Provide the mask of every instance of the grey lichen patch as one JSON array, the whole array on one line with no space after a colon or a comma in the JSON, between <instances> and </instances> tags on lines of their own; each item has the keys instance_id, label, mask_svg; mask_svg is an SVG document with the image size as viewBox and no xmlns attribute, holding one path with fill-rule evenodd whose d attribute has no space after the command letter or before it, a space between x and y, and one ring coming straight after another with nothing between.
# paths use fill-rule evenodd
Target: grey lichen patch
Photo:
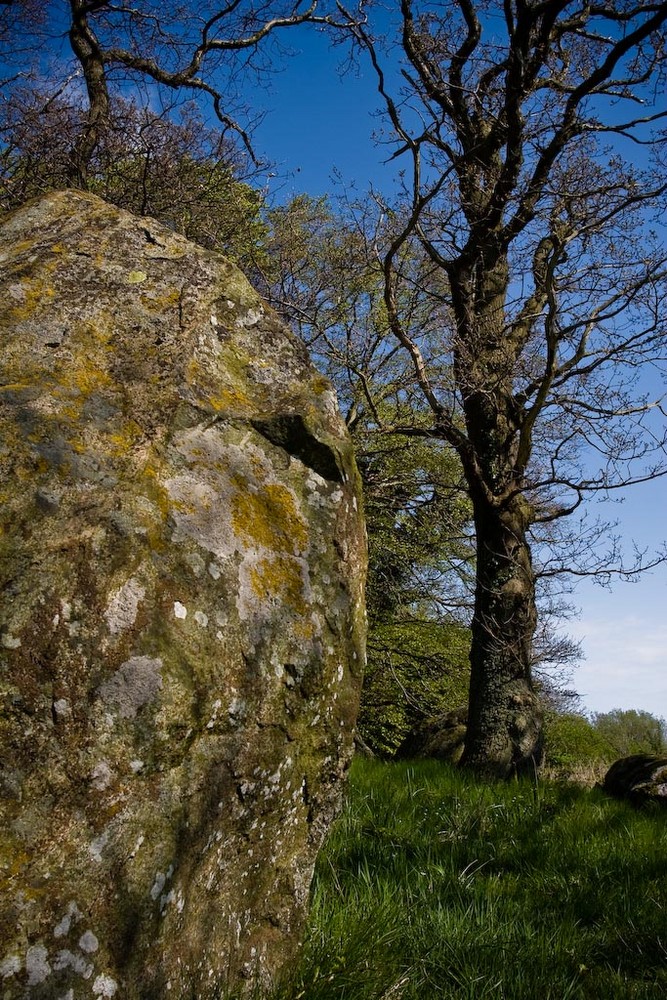
<instances>
[{"instance_id":1,"label":"grey lichen patch","mask_svg":"<svg viewBox=\"0 0 667 1000\"><path fill-rule=\"evenodd\" d=\"M66 970L71 970L76 976L80 977L84 980L90 980L94 971L94 965L79 953L66 949L61 949L52 957L52 967L54 972L60 972Z\"/></svg>"},{"instance_id":2,"label":"grey lichen patch","mask_svg":"<svg viewBox=\"0 0 667 1000\"><path fill-rule=\"evenodd\" d=\"M122 587L111 594L105 613L109 631L112 636L128 629L135 623L140 602L144 599L146 593L145 589L136 578L132 577L124 583Z\"/></svg>"},{"instance_id":3,"label":"grey lichen patch","mask_svg":"<svg viewBox=\"0 0 667 1000\"><path fill-rule=\"evenodd\" d=\"M34 986L42 982L50 976L52 971L51 966L48 960L49 956L48 950L43 944L36 944L28 948L26 953L25 964L28 986Z\"/></svg>"},{"instance_id":4,"label":"grey lichen patch","mask_svg":"<svg viewBox=\"0 0 667 1000\"><path fill-rule=\"evenodd\" d=\"M116 995L118 988L118 983L109 975L102 974L97 977L93 983L93 994L97 997L112 997Z\"/></svg>"},{"instance_id":5,"label":"grey lichen patch","mask_svg":"<svg viewBox=\"0 0 667 1000\"><path fill-rule=\"evenodd\" d=\"M95 789L102 791L109 787L113 780L114 776L112 768L107 760L101 760L95 764L90 776L91 786Z\"/></svg>"},{"instance_id":6,"label":"grey lichen patch","mask_svg":"<svg viewBox=\"0 0 667 1000\"><path fill-rule=\"evenodd\" d=\"M110 678L99 687L98 696L102 703L121 719L133 719L143 707L155 701L163 685L161 673L163 665L161 659L144 656L135 656L126 661Z\"/></svg>"},{"instance_id":7,"label":"grey lichen patch","mask_svg":"<svg viewBox=\"0 0 667 1000\"><path fill-rule=\"evenodd\" d=\"M4 958L0 963L0 977L5 980L18 974L22 968L21 958L15 953Z\"/></svg>"},{"instance_id":8,"label":"grey lichen patch","mask_svg":"<svg viewBox=\"0 0 667 1000\"><path fill-rule=\"evenodd\" d=\"M236 327L249 328L255 326L262 320L265 311L263 306L260 302L257 307L248 309L236 318L235 323Z\"/></svg>"},{"instance_id":9,"label":"grey lichen patch","mask_svg":"<svg viewBox=\"0 0 667 1000\"><path fill-rule=\"evenodd\" d=\"M68 903L66 912L54 927L53 934L54 938L61 938L69 934L72 927L76 925L79 921L83 919L83 915L78 908L76 901L72 900Z\"/></svg>"}]
</instances>

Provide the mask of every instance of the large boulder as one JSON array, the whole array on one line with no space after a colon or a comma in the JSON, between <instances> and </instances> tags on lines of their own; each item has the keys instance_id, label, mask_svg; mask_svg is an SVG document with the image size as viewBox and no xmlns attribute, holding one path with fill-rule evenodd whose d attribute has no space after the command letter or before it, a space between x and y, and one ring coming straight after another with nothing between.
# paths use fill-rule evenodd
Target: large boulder
<instances>
[{"instance_id":1,"label":"large boulder","mask_svg":"<svg viewBox=\"0 0 667 1000\"><path fill-rule=\"evenodd\" d=\"M302 928L315 855L338 807L343 776L351 753L363 658L365 544L353 452L330 385L312 368L302 346L279 322L231 263L190 243L152 220L133 217L87 194L64 191L26 205L0 223L2 298L0 376L0 975L3 998L214 998L228 982L270 981L294 955Z\"/></svg>"},{"instance_id":2,"label":"large boulder","mask_svg":"<svg viewBox=\"0 0 667 1000\"><path fill-rule=\"evenodd\" d=\"M423 719L406 735L396 751L396 757L400 759L423 758L436 759L450 763L458 763L462 756L467 728L468 712L467 706L463 706L436 716Z\"/></svg>"},{"instance_id":3,"label":"large boulder","mask_svg":"<svg viewBox=\"0 0 667 1000\"><path fill-rule=\"evenodd\" d=\"M616 760L608 770L603 781L603 789L614 797L627 799L635 804L640 804L651 801L655 801L667 806L667 757L644 754L638 754Z\"/></svg>"}]
</instances>

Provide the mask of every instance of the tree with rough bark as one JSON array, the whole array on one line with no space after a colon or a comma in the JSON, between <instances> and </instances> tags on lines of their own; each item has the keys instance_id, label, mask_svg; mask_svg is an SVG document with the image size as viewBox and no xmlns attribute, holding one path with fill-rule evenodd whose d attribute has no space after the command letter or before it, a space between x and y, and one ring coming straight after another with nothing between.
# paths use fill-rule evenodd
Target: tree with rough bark
<instances>
[{"instance_id":1,"label":"tree with rough bark","mask_svg":"<svg viewBox=\"0 0 667 1000\"><path fill-rule=\"evenodd\" d=\"M52 116L54 102L69 105L67 181L70 186L87 189L91 164L100 145L108 141L109 132L123 127L116 110L119 100L134 94L142 107L160 104L167 108L182 99L202 100L215 117L223 135L238 142L252 160L256 159L250 142L254 115L243 94L246 80L262 81L283 52L279 40L285 30L307 24L342 28L348 23L333 9L323 10L326 0L201 0L195 5L174 0L143 0L138 4L117 3L112 0L66 0L65 4L51 0L4 0L0 8L0 61L3 67L2 99L10 104L17 92L25 97L27 82L33 92L32 115Z\"/></svg>"},{"instance_id":2,"label":"tree with rough bark","mask_svg":"<svg viewBox=\"0 0 667 1000\"><path fill-rule=\"evenodd\" d=\"M369 548L367 665L358 727L367 745L380 754L391 754L416 722L463 706L469 683L470 622L474 592L474 549L471 528L472 513L458 455L444 439L390 433L391 425L411 419L413 432L419 420L428 428L430 416L406 354L388 335L383 273L374 248L387 239L387 224L377 217L372 198L357 202L300 196L266 213L268 232L264 261L253 273L254 282L304 340L318 365L334 382L352 434L364 488ZM542 702L562 710L577 697L567 687L571 665L581 656L578 645L558 631L570 608L546 587L539 588L539 626L532 645L532 664ZM433 292L435 275L429 260L414 247L411 284L403 289L402 312L431 344L430 367L434 376L434 342L447 327L449 315ZM452 378L446 355L437 378ZM430 295L423 293L429 278Z\"/></svg>"},{"instance_id":3,"label":"tree with rough bark","mask_svg":"<svg viewBox=\"0 0 667 1000\"><path fill-rule=\"evenodd\" d=\"M562 0L451 0L446 4L401 0L396 42L388 13L374 29L372 4L365 24L352 28L355 43L374 68L387 129L381 138L403 169L401 195L394 203L376 194L391 233L374 247L383 275L387 328L409 361L430 419L383 426L383 430L446 441L459 455L472 502L476 539L476 577L472 635L469 721L463 764L485 773L505 775L532 769L541 757L543 720L531 673L536 622L536 574L633 572L647 565L641 555L631 564L618 562L612 541L603 553L583 534L578 554L561 550L561 520L576 513L587 496L600 496L667 471L661 381L667 349L667 254L652 227L659 224L666 203L664 108L659 97L665 74L666 3L605 2L592 4ZM434 339L408 307L416 285L447 319ZM533 542L553 542L552 555L535 567Z\"/></svg>"}]
</instances>

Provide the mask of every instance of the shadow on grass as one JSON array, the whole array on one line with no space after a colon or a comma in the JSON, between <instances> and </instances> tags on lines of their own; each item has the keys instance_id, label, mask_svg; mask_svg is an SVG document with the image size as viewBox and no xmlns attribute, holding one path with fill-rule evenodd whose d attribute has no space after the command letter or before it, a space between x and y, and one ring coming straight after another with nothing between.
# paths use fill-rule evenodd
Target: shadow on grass
<instances>
[{"instance_id":1,"label":"shadow on grass","mask_svg":"<svg viewBox=\"0 0 667 1000\"><path fill-rule=\"evenodd\" d=\"M667 994L667 824L664 811L637 812L597 791L559 784L485 783L436 762L388 764L359 759L353 765L346 808L320 857L313 886L311 918L300 967L269 1000L503 1000L654 1000Z\"/></svg>"}]
</instances>

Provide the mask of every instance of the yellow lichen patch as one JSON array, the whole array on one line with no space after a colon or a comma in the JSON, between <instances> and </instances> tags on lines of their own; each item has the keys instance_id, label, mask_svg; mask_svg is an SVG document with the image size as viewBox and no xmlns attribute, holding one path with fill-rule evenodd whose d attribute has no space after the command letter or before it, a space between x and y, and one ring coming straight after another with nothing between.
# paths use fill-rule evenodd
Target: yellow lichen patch
<instances>
[{"instance_id":1,"label":"yellow lichen patch","mask_svg":"<svg viewBox=\"0 0 667 1000\"><path fill-rule=\"evenodd\" d=\"M245 383L244 365L238 362L231 372L226 353L222 359L217 355L212 365L205 354L192 358L188 363L186 371L187 381L200 399L206 399L214 412L226 412L230 410L247 409L253 402L246 390ZM220 384L225 372L228 373L225 379L226 384Z\"/></svg>"},{"instance_id":2,"label":"yellow lichen patch","mask_svg":"<svg viewBox=\"0 0 667 1000\"><path fill-rule=\"evenodd\" d=\"M141 283L146 280L148 276L147 276L146 272L138 270L130 271L127 277L127 281L132 284Z\"/></svg>"},{"instance_id":3,"label":"yellow lichen patch","mask_svg":"<svg viewBox=\"0 0 667 1000\"><path fill-rule=\"evenodd\" d=\"M63 408L63 415L74 420L78 419L82 403L95 392L108 388L114 382L106 370L113 351L109 344L113 329L113 321L109 314L101 312L71 333L72 345L78 348L74 353L75 361L71 361L58 370L53 391L54 397L65 396L70 400L69 408Z\"/></svg>"},{"instance_id":4,"label":"yellow lichen patch","mask_svg":"<svg viewBox=\"0 0 667 1000\"><path fill-rule=\"evenodd\" d=\"M15 382L17 383L12 383L0 385L0 392L13 392L22 391L27 389L32 388L33 383L23 382Z\"/></svg>"},{"instance_id":5,"label":"yellow lichen patch","mask_svg":"<svg viewBox=\"0 0 667 1000\"><path fill-rule=\"evenodd\" d=\"M231 379L234 387L239 383L246 383L248 375L248 371L253 359L240 345L232 341L217 344L217 356L220 368L226 373L228 379Z\"/></svg>"},{"instance_id":6,"label":"yellow lichen patch","mask_svg":"<svg viewBox=\"0 0 667 1000\"><path fill-rule=\"evenodd\" d=\"M238 478L233 481L239 491L234 496L231 503L232 521L235 532L248 543L265 547L271 552L297 554L306 548L308 541L307 525L299 513L292 493L287 487L277 484L268 484L256 493L250 492L247 483Z\"/></svg>"},{"instance_id":7,"label":"yellow lichen patch","mask_svg":"<svg viewBox=\"0 0 667 1000\"><path fill-rule=\"evenodd\" d=\"M315 634L315 627L312 621L305 619L301 619L293 624L293 629L295 636L299 639L307 641L312 639Z\"/></svg>"},{"instance_id":8,"label":"yellow lichen patch","mask_svg":"<svg viewBox=\"0 0 667 1000\"><path fill-rule=\"evenodd\" d=\"M24 280L17 288L14 297L8 299L3 310L3 325L8 326L29 319L45 301L54 297L54 289L47 283L48 273L53 268L44 268L47 272L44 278L40 276L33 279Z\"/></svg>"},{"instance_id":9,"label":"yellow lichen patch","mask_svg":"<svg viewBox=\"0 0 667 1000\"><path fill-rule=\"evenodd\" d=\"M13 476L15 480L22 483L29 482L33 479L35 470L33 464L17 464L13 467Z\"/></svg>"},{"instance_id":10,"label":"yellow lichen patch","mask_svg":"<svg viewBox=\"0 0 667 1000\"><path fill-rule=\"evenodd\" d=\"M161 244L155 251L147 250L144 253L144 257L148 259L155 259L159 260L170 259L176 260L185 256L186 251L185 247L173 244Z\"/></svg>"},{"instance_id":11,"label":"yellow lichen patch","mask_svg":"<svg viewBox=\"0 0 667 1000\"><path fill-rule=\"evenodd\" d=\"M311 379L309 384L311 389L316 395L320 395L327 391L331 390L332 386L328 379L320 375L316 375Z\"/></svg>"},{"instance_id":12,"label":"yellow lichen patch","mask_svg":"<svg viewBox=\"0 0 667 1000\"><path fill-rule=\"evenodd\" d=\"M292 557L283 554L260 560L258 564L250 568L250 580L253 591L262 603L278 598L282 603L287 604L300 613L304 611L305 607L302 576L300 566Z\"/></svg>"},{"instance_id":13,"label":"yellow lichen patch","mask_svg":"<svg viewBox=\"0 0 667 1000\"><path fill-rule=\"evenodd\" d=\"M113 433L105 433L104 440L109 447L111 454L116 455L125 455L142 439L143 435L142 430L137 423L131 420L126 420L120 427L115 429Z\"/></svg>"},{"instance_id":14,"label":"yellow lichen patch","mask_svg":"<svg viewBox=\"0 0 667 1000\"><path fill-rule=\"evenodd\" d=\"M246 392L239 388L223 388L217 394L208 396L208 400L212 408L217 412L224 412L241 408L246 408L250 406L251 402L250 398Z\"/></svg>"},{"instance_id":15,"label":"yellow lichen patch","mask_svg":"<svg viewBox=\"0 0 667 1000\"><path fill-rule=\"evenodd\" d=\"M140 296L141 305L147 310L153 312L161 312L175 307L179 303L181 296L181 290L173 286L160 293L156 292L152 294L144 293Z\"/></svg>"},{"instance_id":16,"label":"yellow lichen patch","mask_svg":"<svg viewBox=\"0 0 667 1000\"><path fill-rule=\"evenodd\" d=\"M34 246L34 239L25 239L14 244L12 248L11 255L16 258L21 256L25 251L32 250Z\"/></svg>"},{"instance_id":17,"label":"yellow lichen patch","mask_svg":"<svg viewBox=\"0 0 667 1000\"><path fill-rule=\"evenodd\" d=\"M8 892L15 887L15 879L26 866L31 862L33 856L20 849L15 852L10 849L13 845L9 845L2 853L3 857L0 863L0 892Z\"/></svg>"},{"instance_id":18,"label":"yellow lichen patch","mask_svg":"<svg viewBox=\"0 0 667 1000\"><path fill-rule=\"evenodd\" d=\"M143 473L144 485L144 491L149 502L158 509L164 521L166 520L174 506L173 502L168 490L159 479L159 468L149 460L144 465L141 471Z\"/></svg>"}]
</instances>

